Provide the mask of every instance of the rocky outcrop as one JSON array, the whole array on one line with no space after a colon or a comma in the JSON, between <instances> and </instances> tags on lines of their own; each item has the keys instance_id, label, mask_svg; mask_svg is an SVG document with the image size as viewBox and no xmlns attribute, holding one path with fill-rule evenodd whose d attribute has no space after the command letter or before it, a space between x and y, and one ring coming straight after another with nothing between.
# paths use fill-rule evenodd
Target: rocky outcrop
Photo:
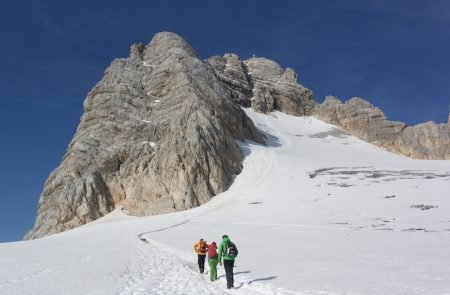
<instances>
[{"instance_id":1,"label":"rocky outcrop","mask_svg":"<svg viewBox=\"0 0 450 295\"><path fill-rule=\"evenodd\" d=\"M285 113L299 116L312 114L316 103L315 103L312 91L304 87L297 82L297 75L291 68L283 69L274 61L264 58L258 58L254 57L245 61L241 61L237 55L231 54L226 54L222 57L218 56L211 57L208 61L216 71L217 75L227 87L233 100L243 106L250 106L259 112L268 113L275 110L279 110Z\"/></svg>"},{"instance_id":2,"label":"rocky outcrop","mask_svg":"<svg viewBox=\"0 0 450 295\"><path fill-rule=\"evenodd\" d=\"M422 159L450 159L450 124L437 124L433 122L429 122L411 127L402 122L389 121L381 110L360 98L353 98L344 103L335 97L328 96L322 104L318 105L315 114L320 119L332 124L340 126L354 135L364 140L413 158Z\"/></svg>"},{"instance_id":3,"label":"rocky outcrop","mask_svg":"<svg viewBox=\"0 0 450 295\"><path fill-rule=\"evenodd\" d=\"M318 106L316 116L321 119L332 124L338 125L349 131L354 135L369 142L394 141L401 132L406 128L406 124L400 122L388 121L386 117L382 111L365 100L357 97L351 99L344 103L335 97L328 96L322 104Z\"/></svg>"},{"instance_id":4,"label":"rocky outcrop","mask_svg":"<svg viewBox=\"0 0 450 295\"><path fill-rule=\"evenodd\" d=\"M312 91L297 83L297 75L292 69L288 68L284 70L276 63L268 59L262 58L251 58L245 62L253 81L254 87L252 102L252 108L263 113L267 113L275 110L279 110L287 114L300 116L312 114L316 103L313 96Z\"/></svg>"},{"instance_id":5,"label":"rocky outcrop","mask_svg":"<svg viewBox=\"0 0 450 295\"><path fill-rule=\"evenodd\" d=\"M227 189L236 174L240 173L243 155L235 140L249 139L263 143L263 138L242 110L229 98L229 91L218 78L211 66L198 58L194 50L178 35L171 33L158 33L147 46L134 45L128 58L114 60L105 73L104 77L89 93L84 103L84 113L75 135L59 167L49 176L39 201L37 218L33 228L25 238L32 239L69 229L99 218L119 206L125 206L130 213L136 215L147 215L187 209L205 203L213 196Z\"/></svg>"},{"instance_id":6,"label":"rocky outcrop","mask_svg":"<svg viewBox=\"0 0 450 295\"><path fill-rule=\"evenodd\" d=\"M395 142L393 146L387 146L389 149L410 157L418 159L445 160L450 160L450 124L437 124L431 121L413 126L408 126L400 135Z\"/></svg>"},{"instance_id":7,"label":"rocky outcrop","mask_svg":"<svg viewBox=\"0 0 450 295\"><path fill-rule=\"evenodd\" d=\"M253 95L253 82L244 63L240 60L238 56L234 54L225 54L223 57L219 56L213 56L206 61L215 69L217 75L228 90L233 101L244 107L251 107L251 99Z\"/></svg>"}]
</instances>

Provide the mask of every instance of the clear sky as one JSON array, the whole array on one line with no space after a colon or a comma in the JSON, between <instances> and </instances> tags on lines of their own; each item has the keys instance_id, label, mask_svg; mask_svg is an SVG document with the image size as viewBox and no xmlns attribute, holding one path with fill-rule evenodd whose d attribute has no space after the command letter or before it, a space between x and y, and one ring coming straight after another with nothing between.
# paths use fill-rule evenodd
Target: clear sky
<instances>
[{"instance_id":1,"label":"clear sky","mask_svg":"<svg viewBox=\"0 0 450 295\"><path fill-rule=\"evenodd\" d=\"M410 125L430 120L441 123L447 121L450 98L450 1L424 0L370 0L250 1L238 0L216 1L155 1L143 0L135 1L1 0L0 5L0 153L2 157L0 173L0 196L1 200L0 227L0 242L19 240L33 224L40 194L45 181L51 171L57 167L75 131L82 113L82 104L87 93L99 80L106 68L114 58L127 56L132 43L148 43L154 34L161 31L173 31L185 37L202 58L232 52L245 59L254 54L276 60L281 66L294 68L298 74L300 83L313 90L317 101L321 102L325 95L331 94L345 100L355 96L363 97L382 109L389 119L403 121Z\"/></svg>"}]
</instances>

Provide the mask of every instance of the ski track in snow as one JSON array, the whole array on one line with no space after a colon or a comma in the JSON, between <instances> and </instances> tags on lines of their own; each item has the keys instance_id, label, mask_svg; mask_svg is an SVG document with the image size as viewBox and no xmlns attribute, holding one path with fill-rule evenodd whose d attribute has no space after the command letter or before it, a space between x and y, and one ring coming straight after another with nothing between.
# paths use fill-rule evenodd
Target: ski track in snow
<instances>
[{"instance_id":1,"label":"ski track in snow","mask_svg":"<svg viewBox=\"0 0 450 295\"><path fill-rule=\"evenodd\" d=\"M132 241L137 250L137 256L131 261L126 269L120 277L120 283L121 287L117 295L172 294L236 294L273 295L314 294L312 293L301 293L289 291L282 288L273 287L269 284L257 282L257 280L249 278L244 275L235 268L235 289L225 290L226 282L224 268L218 265L217 269L218 273L218 280L213 282L209 281L209 268L207 260L205 262L205 274L199 274L196 256L189 252L182 251L157 242L150 238L151 234L172 229L189 223L193 223L189 217L184 221L158 229L153 230L139 234L136 238ZM261 162L263 163L271 163L271 160ZM261 174L254 174L256 179Z\"/></svg>"}]
</instances>

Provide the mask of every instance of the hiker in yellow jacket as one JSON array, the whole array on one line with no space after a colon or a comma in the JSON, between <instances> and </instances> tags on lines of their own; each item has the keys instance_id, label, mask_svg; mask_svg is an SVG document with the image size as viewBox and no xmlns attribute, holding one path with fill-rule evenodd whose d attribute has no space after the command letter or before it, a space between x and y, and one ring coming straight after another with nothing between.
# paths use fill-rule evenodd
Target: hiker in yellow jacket
<instances>
[{"instance_id":1,"label":"hiker in yellow jacket","mask_svg":"<svg viewBox=\"0 0 450 295\"><path fill-rule=\"evenodd\" d=\"M195 251L198 255L198 263L201 275L202 274L204 273L204 267L206 256L206 254L208 250L208 246L206 242L202 239L200 239L199 242L194 245L194 249Z\"/></svg>"}]
</instances>

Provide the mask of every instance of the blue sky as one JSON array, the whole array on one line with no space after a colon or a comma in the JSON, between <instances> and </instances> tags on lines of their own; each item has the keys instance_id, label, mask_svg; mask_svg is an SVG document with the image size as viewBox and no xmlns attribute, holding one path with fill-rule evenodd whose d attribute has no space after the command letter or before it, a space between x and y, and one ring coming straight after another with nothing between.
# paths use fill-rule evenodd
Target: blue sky
<instances>
[{"instance_id":1,"label":"blue sky","mask_svg":"<svg viewBox=\"0 0 450 295\"><path fill-rule=\"evenodd\" d=\"M410 125L430 120L441 123L447 121L450 98L450 1L383 0L369 1L350 0L272 1L172 1L113 1L76 1L2 0L0 4L0 126L2 165L0 176L2 210L0 214L0 242L19 240L33 224L40 193L48 175L59 163L75 131L82 113L82 104L87 93L98 82L106 68L114 58L127 56L132 43L148 43L153 35L160 31L172 31L184 36L203 58L232 51L244 59L253 55L271 58L285 67L293 67L298 74L300 83L313 90L317 100L322 101L325 95L332 94L344 100L354 96L363 97L382 109L390 119L404 121Z\"/></svg>"}]
</instances>

